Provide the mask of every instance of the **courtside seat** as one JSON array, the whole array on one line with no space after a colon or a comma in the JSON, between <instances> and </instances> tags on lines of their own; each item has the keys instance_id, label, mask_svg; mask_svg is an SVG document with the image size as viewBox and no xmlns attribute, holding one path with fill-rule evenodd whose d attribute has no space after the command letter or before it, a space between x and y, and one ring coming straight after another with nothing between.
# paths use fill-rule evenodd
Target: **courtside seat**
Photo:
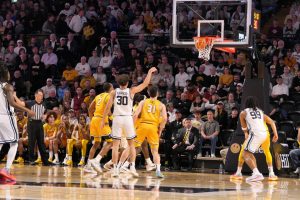
<instances>
[{"instance_id":1,"label":"courtside seat","mask_svg":"<svg viewBox=\"0 0 300 200\"><path fill-rule=\"evenodd\" d=\"M279 123L279 129L280 131L284 131L286 136L287 141L288 140L291 139L295 139L296 135L295 133L296 129L295 130L294 122L292 121L283 121Z\"/></svg>"},{"instance_id":2,"label":"courtside seat","mask_svg":"<svg viewBox=\"0 0 300 200\"><path fill-rule=\"evenodd\" d=\"M219 135L219 138L221 142L223 148L227 147L231 144L228 143L231 141L228 141L233 134L234 134L235 130L231 129L224 129L224 131L223 129Z\"/></svg>"},{"instance_id":3,"label":"courtside seat","mask_svg":"<svg viewBox=\"0 0 300 200\"><path fill-rule=\"evenodd\" d=\"M287 143L286 132L284 131L280 131L276 132L278 133L278 143L285 143L286 144Z\"/></svg>"},{"instance_id":4,"label":"courtside seat","mask_svg":"<svg viewBox=\"0 0 300 200\"><path fill-rule=\"evenodd\" d=\"M300 93L298 92L299 93L294 93L291 95L292 99L296 102L300 102Z\"/></svg>"},{"instance_id":5,"label":"courtside seat","mask_svg":"<svg viewBox=\"0 0 300 200\"><path fill-rule=\"evenodd\" d=\"M300 111L292 111L288 113L288 118L293 121L296 126L300 121Z\"/></svg>"},{"instance_id":6,"label":"courtside seat","mask_svg":"<svg viewBox=\"0 0 300 200\"><path fill-rule=\"evenodd\" d=\"M300 102L296 102L295 107L294 111L295 110L296 111L300 111Z\"/></svg>"}]
</instances>

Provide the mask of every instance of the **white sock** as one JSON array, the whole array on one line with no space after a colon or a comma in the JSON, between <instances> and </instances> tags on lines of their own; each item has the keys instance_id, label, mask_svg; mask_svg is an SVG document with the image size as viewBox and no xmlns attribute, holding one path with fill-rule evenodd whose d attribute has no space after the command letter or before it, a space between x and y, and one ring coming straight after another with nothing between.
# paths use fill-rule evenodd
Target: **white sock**
<instances>
[{"instance_id":1,"label":"white sock","mask_svg":"<svg viewBox=\"0 0 300 200\"><path fill-rule=\"evenodd\" d=\"M97 162L100 162L102 158L103 157L99 154L98 154L95 159Z\"/></svg>"},{"instance_id":2,"label":"white sock","mask_svg":"<svg viewBox=\"0 0 300 200\"><path fill-rule=\"evenodd\" d=\"M123 164L119 161L118 165L117 163L117 168L120 168L122 165Z\"/></svg>"},{"instance_id":3,"label":"white sock","mask_svg":"<svg viewBox=\"0 0 300 200\"><path fill-rule=\"evenodd\" d=\"M88 159L87 162L86 166L87 165L89 168L91 165L91 159Z\"/></svg>"},{"instance_id":4,"label":"white sock","mask_svg":"<svg viewBox=\"0 0 300 200\"><path fill-rule=\"evenodd\" d=\"M69 155L68 158L70 160L72 160L72 155Z\"/></svg>"},{"instance_id":5,"label":"white sock","mask_svg":"<svg viewBox=\"0 0 300 200\"><path fill-rule=\"evenodd\" d=\"M240 167L238 166L236 173L239 174L241 173L242 167Z\"/></svg>"},{"instance_id":6,"label":"white sock","mask_svg":"<svg viewBox=\"0 0 300 200\"><path fill-rule=\"evenodd\" d=\"M130 165L130 169L135 169L135 163L134 162L130 163L131 167Z\"/></svg>"},{"instance_id":7,"label":"white sock","mask_svg":"<svg viewBox=\"0 0 300 200\"><path fill-rule=\"evenodd\" d=\"M269 174L274 173L273 168L273 166L269 167L268 166Z\"/></svg>"},{"instance_id":8,"label":"white sock","mask_svg":"<svg viewBox=\"0 0 300 200\"><path fill-rule=\"evenodd\" d=\"M253 169L253 174L260 174L259 170L256 168Z\"/></svg>"},{"instance_id":9,"label":"white sock","mask_svg":"<svg viewBox=\"0 0 300 200\"><path fill-rule=\"evenodd\" d=\"M113 164L112 160L109 161L105 164L109 165L112 165Z\"/></svg>"},{"instance_id":10,"label":"white sock","mask_svg":"<svg viewBox=\"0 0 300 200\"><path fill-rule=\"evenodd\" d=\"M53 151L49 151L49 159L52 160L53 158Z\"/></svg>"},{"instance_id":11,"label":"white sock","mask_svg":"<svg viewBox=\"0 0 300 200\"><path fill-rule=\"evenodd\" d=\"M145 159L145 160L147 164L148 165L152 165L153 163L150 158L149 158Z\"/></svg>"},{"instance_id":12,"label":"white sock","mask_svg":"<svg viewBox=\"0 0 300 200\"><path fill-rule=\"evenodd\" d=\"M161 164L156 164L156 171L160 171Z\"/></svg>"},{"instance_id":13,"label":"white sock","mask_svg":"<svg viewBox=\"0 0 300 200\"><path fill-rule=\"evenodd\" d=\"M122 166L126 168L128 168L128 167L130 163L127 161L126 160Z\"/></svg>"},{"instance_id":14,"label":"white sock","mask_svg":"<svg viewBox=\"0 0 300 200\"><path fill-rule=\"evenodd\" d=\"M85 157L81 157L81 161L84 161L85 159Z\"/></svg>"},{"instance_id":15,"label":"white sock","mask_svg":"<svg viewBox=\"0 0 300 200\"><path fill-rule=\"evenodd\" d=\"M58 153L55 153L55 160L59 161Z\"/></svg>"},{"instance_id":16,"label":"white sock","mask_svg":"<svg viewBox=\"0 0 300 200\"><path fill-rule=\"evenodd\" d=\"M41 159L41 155L38 149L37 153L38 155L38 159Z\"/></svg>"},{"instance_id":17,"label":"white sock","mask_svg":"<svg viewBox=\"0 0 300 200\"><path fill-rule=\"evenodd\" d=\"M11 143L10 146L10 148L7 155L6 168L7 169L9 170L11 167L16 155L17 151L18 143Z\"/></svg>"}]
</instances>

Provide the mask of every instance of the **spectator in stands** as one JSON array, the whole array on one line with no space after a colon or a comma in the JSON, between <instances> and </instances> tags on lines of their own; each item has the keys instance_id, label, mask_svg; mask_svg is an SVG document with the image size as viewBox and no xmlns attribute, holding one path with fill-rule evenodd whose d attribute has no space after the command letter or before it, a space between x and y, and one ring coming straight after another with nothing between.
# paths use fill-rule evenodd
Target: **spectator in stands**
<instances>
[{"instance_id":1,"label":"spectator in stands","mask_svg":"<svg viewBox=\"0 0 300 200\"><path fill-rule=\"evenodd\" d=\"M155 71L152 75L150 83L153 85L158 86L159 81L162 79L162 78L159 73L158 71Z\"/></svg>"},{"instance_id":2,"label":"spectator in stands","mask_svg":"<svg viewBox=\"0 0 300 200\"><path fill-rule=\"evenodd\" d=\"M285 65L287 65L290 69L291 73L295 74L295 66L297 62L295 57L292 56L292 52L293 53L291 49L288 49L285 58L284 56L284 61Z\"/></svg>"},{"instance_id":3,"label":"spectator in stands","mask_svg":"<svg viewBox=\"0 0 300 200\"><path fill-rule=\"evenodd\" d=\"M297 74L293 79L291 89L292 92L298 92L296 93L300 92L300 69L299 71L298 69Z\"/></svg>"},{"instance_id":4,"label":"spectator in stands","mask_svg":"<svg viewBox=\"0 0 300 200\"><path fill-rule=\"evenodd\" d=\"M110 69L112 61L113 58L112 58L108 49L104 49L103 52L103 54L99 64L99 66L102 66L105 72L108 72Z\"/></svg>"},{"instance_id":5,"label":"spectator in stands","mask_svg":"<svg viewBox=\"0 0 300 200\"><path fill-rule=\"evenodd\" d=\"M150 50L147 54L146 59L146 61L143 68L143 69L146 74L151 67L156 67L157 65L157 63L154 57L152 52Z\"/></svg>"},{"instance_id":6,"label":"spectator in stands","mask_svg":"<svg viewBox=\"0 0 300 200\"><path fill-rule=\"evenodd\" d=\"M55 91L55 95L56 93L56 89L55 84L54 86L51 78L47 78L46 83L46 85L41 88L44 94L44 98L47 99L50 95L51 91Z\"/></svg>"},{"instance_id":7,"label":"spectator in stands","mask_svg":"<svg viewBox=\"0 0 300 200\"><path fill-rule=\"evenodd\" d=\"M228 114L229 117L231 114L231 112L232 108L237 107L235 108L239 108L239 104L238 103L235 99L234 93L230 92L229 94L228 92L227 98L224 102L224 109Z\"/></svg>"},{"instance_id":8,"label":"spectator in stands","mask_svg":"<svg viewBox=\"0 0 300 200\"><path fill-rule=\"evenodd\" d=\"M57 89L57 94L58 100L61 102L62 101L64 96L65 96L65 92L70 90L69 89L67 82L65 78L62 78L60 81L60 85Z\"/></svg>"},{"instance_id":9,"label":"spectator in stands","mask_svg":"<svg viewBox=\"0 0 300 200\"><path fill-rule=\"evenodd\" d=\"M168 63L168 59L166 55L161 55L161 63L158 64L157 67L159 70L159 74L160 72L161 76L164 76L165 71L167 70L171 73L169 74L173 74L173 67Z\"/></svg>"},{"instance_id":10,"label":"spectator in stands","mask_svg":"<svg viewBox=\"0 0 300 200\"><path fill-rule=\"evenodd\" d=\"M100 62L100 58L97 54L97 50L93 50L92 52L92 56L90 58L89 56L88 63L90 65L92 72L93 72L95 73L98 67Z\"/></svg>"},{"instance_id":11,"label":"spectator in stands","mask_svg":"<svg viewBox=\"0 0 300 200\"><path fill-rule=\"evenodd\" d=\"M211 69L214 68L213 63L212 65L209 61L205 61L200 67L204 67L204 72L203 72L206 76L210 76L211 74Z\"/></svg>"},{"instance_id":12,"label":"spectator in stands","mask_svg":"<svg viewBox=\"0 0 300 200\"><path fill-rule=\"evenodd\" d=\"M50 46L54 49L52 50L56 50L56 49L58 45L57 37L55 33L51 33L49 36L49 42Z\"/></svg>"},{"instance_id":13,"label":"spectator in stands","mask_svg":"<svg viewBox=\"0 0 300 200\"><path fill-rule=\"evenodd\" d=\"M90 105L95 98L96 94L96 91L94 89L90 89L89 94L89 95L85 97L83 102L86 104L86 105L88 109Z\"/></svg>"},{"instance_id":14,"label":"spectator in stands","mask_svg":"<svg viewBox=\"0 0 300 200\"><path fill-rule=\"evenodd\" d=\"M175 109L173 103L170 103L166 104L166 105L168 117L168 120L170 123L174 121L175 119L176 121L176 113L177 109Z\"/></svg>"},{"instance_id":15,"label":"spectator in stands","mask_svg":"<svg viewBox=\"0 0 300 200\"><path fill-rule=\"evenodd\" d=\"M233 107L230 113L231 113L228 119L227 126L227 127L225 128L230 129L236 130L238 122L239 116L238 108L234 107Z\"/></svg>"},{"instance_id":16,"label":"spectator in stands","mask_svg":"<svg viewBox=\"0 0 300 200\"><path fill-rule=\"evenodd\" d=\"M76 33L80 33L83 27L83 26L87 21L86 17L84 15L84 10L80 9L82 10L79 10L77 15L74 15L71 20L69 25L70 29L74 31Z\"/></svg>"},{"instance_id":17,"label":"spectator in stands","mask_svg":"<svg viewBox=\"0 0 300 200\"><path fill-rule=\"evenodd\" d=\"M296 44L295 46L295 50L292 54L292 55L296 60L299 65L300 63L300 44Z\"/></svg>"},{"instance_id":18,"label":"spectator in stands","mask_svg":"<svg viewBox=\"0 0 300 200\"><path fill-rule=\"evenodd\" d=\"M202 158L202 146L204 141L206 140L210 140L211 142L211 157L215 157L215 150L218 137L218 135L220 131L219 123L218 122L214 120L214 114L212 110L208 110L210 111L207 111L207 121L202 125L200 133L201 134L200 141L199 156L200 154Z\"/></svg>"},{"instance_id":19,"label":"spectator in stands","mask_svg":"<svg viewBox=\"0 0 300 200\"><path fill-rule=\"evenodd\" d=\"M213 67L210 69L210 74L211 75L207 76L206 81L207 79L207 85L211 86L212 85L217 86L219 82L219 77L216 73L216 69L217 68Z\"/></svg>"},{"instance_id":20,"label":"spectator in stands","mask_svg":"<svg viewBox=\"0 0 300 200\"><path fill-rule=\"evenodd\" d=\"M273 21L273 25L269 28L268 35L269 38L282 38L283 34L282 26L281 28L277 19L274 19Z\"/></svg>"},{"instance_id":21,"label":"spectator in stands","mask_svg":"<svg viewBox=\"0 0 300 200\"><path fill-rule=\"evenodd\" d=\"M13 45L9 45L7 49L7 51L5 55L4 56L4 62L5 62L7 66L10 71L14 70L16 62L16 60L17 56L19 55L14 52L14 47Z\"/></svg>"},{"instance_id":22,"label":"spectator in stands","mask_svg":"<svg viewBox=\"0 0 300 200\"><path fill-rule=\"evenodd\" d=\"M185 70L184 66L180 66L179 68L179 72L180 73L176 74L175 79L175 87L178 88L182 88L186 87L186 81L189 80L189 76L188 75L185 71Z\"/></svg>"},{"instance_id":23,"label":"spectator in stands","mask_svg":"<svg viewBox=\"0 0 300 200\"><path fill-rule=\"evenodd\" d=\"M68 83L73 83L78 76L78 72L72 67L71 63L67 63L66 68L67 69L63 71L63 78L65 78Z\"/></svg>"},{"instance_id":24,"label":"spectator in stands","mask_svg":"<svg viewBox=\"0 0 300 200\"><path fill-rule=\"evenodd\" d=\"M129 30L129 34L133 36L140 34L143 28L142 24L140 24L140 21L137 17L134 21L134 23L130 25Z\"/></svg>"},{"instance_id":25,"label":"spectator in stands","mask_svg":"<svg viewBox=\"0 0 300 200\"><path fill-rule=\"evenodd\" d=\"M190 112L191 103L192 103L191 101L187 99L187 94L185 92L181 93L181 95L180 100L173 106L177 109L180 109L183 117L184 117L184 118L189 116Z\"/></svg>"},{"instance_id":26,"label":"spectator in stands","mask_svg":"<svg viewBox=\"0 0 300 200\"><path fill-rule=\"evenodd\" d=\"M192 79L192 83L194 83L194 84L199 86L200 87L207 87L211 86L207 84L209 84L207 76L204 73L205 68L203 65L198 68L198 73L196 73L193 75L191 81Z\"/></svg>"},{"instance_id":27,"label":"spectator in stands","mask_svg":"<svg viewBox=\"0 0 300 200\"><path fill-rule=\"evenodd\" d=\"M163 151L165 155L165 161L164 163L166 168L167 168L166 170L170 168L172 164L171 154L172 150L172 132L170 127L170 123L169 119L168 119L164 129L161 135L160 140L160 149L163 149Z\"/></svg>"},{"instance_id":28,"label":"spectator in stands","mask_svg":"<svg viewBox=\"0 0 300 200\"><path fill-rule=\"evenodd\" d=\"M78 87L76 89L76 94L72 100L71 103L71 108L74 109L74 110L76 114L76 116L79 112L80 107L82 102L83 102L84 98L82 88Z\"/></svg>"},{"instance_id":29,"label":"spectator in stands","mask_svg":"<svg viewBox=\"0 0 300 200\"><path fill-rule=\"evenodd\" d=\"M117 33L116 31L111 31L110 34L110 39L108 40L108 44L110 51L111 55L113 55L113 51L114 53L116 47L120 47L120 43L118 38Z\"/></svg>"},{"instance_id":30,"label":"spectator in stands","mask_svg":"<svg viewBox=\"0 0 300 200\"><path fill-rule=\"evenodd\" d=\"M45 98L45 105L47 110L51 110L55 107L59 107L59 102L57 97L56 96L56 90L51 90L50 89L48 98Z\"/></svg>"},{"instance_id":31,"label":"spectator in stands","mask_svg":"<svg viewBox=\"0 0 300 200\"><path fill-rule=\"evenodd\" d=\"M126 60L125 60L123 52L122 53L121 49L118 49L117 51L117 55L112 58L111 65L115 67L120 73L129 73L130 71L130 67L127 67L126 64Z\"/></svg>"},{"instance_id":32,"label":"spectator in stands","mask_svg":"<svg viewBox=\"0 0 300 200\"><path fill-rule=\"evenodd\" d=\"M64 8L64 9L60 11L59 15L65 14L63 15L68 16L69 16L73 14L74 14L74 10L70 9L70 4L69 3L65 3Z\"/></svg>"},{"instance_id":33,"label":"spectator in stands","mask_svg":"<svg viewBox=\"0 0 300 200\"><path fill-rule=\"evenodd\" d=\"M174 84L175 79L174 78L174 77L171 73L169 69L165 69L165 72L163 73L162 78L166 83L168 87L168 89L172 89Z\"/></svg>"},{"instance_id":34,"label":"spectator in stands","mask_svg":"<svg viewBox=\"0 0 300 200\"><path fill-rule=\"evenodd\" d=\"M294 169L296 169L296 171L294 171L294 173L299 174L300 174L300 159L299 161L300 153L300 148L296 149L291 150L289 154L292 160L292 164ZM300 142L300 129L298 126L297 130L298 129L297 141L299 145Z\"/></svg>"},{"instance_id":35,"label":"spectator in stands","mask_svg":"<svg viewBox=\"0 0 300 200\"><path fill-rule=\"evenodd\" d=\"M96 89L98 93L101 89L103 84L107 81L107 77L103 70L103 67L102 66L98 66L97 68L97 72L93 74L93 76L96 82Z\"/></svg>"},{"instance_id":36,"label":"spectator in stands","mask_svg":"<svg viewBox=\"0 0 300 200\"><path fill-rule=\"evenodd\" d=\"M202 98L199 94L195 99L191 105L190 109L190 113L196 113L198 110L200 113L203 112L205 109L205 104L202 100Z\"/></svg>"},{"instance_id":37,"label":"spectator in stands","mask_svg":"<svg viewBox=\"0 0 300 200\"><path fill-rule=\"evenodd\" d=\"M175 120L171 121L170 122L170 126L173 136L172 140L174 140L176 137L177 131L181 128L183 127L182 121L182 117L181 110L177 110L176 108L175 113ZM172 104L171 106L169 103L168 113L172 113L170 112ZM170 118L169 120L171 120Z\"/></svg>"},{"instance_id":38,"label":"spectator in stands","mask_svg":"<svg viewBox=\"0 0 300 200\"><path fill-rule=\"evenodd\" d=\"M218 88L218 90L221 89L226 90L230 88L228 88L233 81L233 76L234 75L230 74L230 71L228 67L225 67L224 70L224 74L219 77L219 82L217 90Z\"/></svg>"},{"instance_id":39,"label":"spectator in stands","mask_svg":"<svg viewBox=\"0 0 300 200\"><path fill-rule=\"evenodd\" d=\"M195 59L191 59L187 64L187 69L186 71L189 76L189 79L192 79L193 75L197 73L198 71L198 67L194 64L196 64L196 60Z\"/></svg>"},{"instance_id":40,"label":"spectator in stands","mask_svg":"<svg viewBox=\"0 0 300 200\"><path fill-rule=\"evenodd\" d=\"M48 34L55 33L55 16L51 14L48 17L47 21L45 21L42 27L42 30L44 34Z\"/></svg>"},{"instance_id":41,"label":"spectator in stands","mask_svg":"<svg viewBox=\"0 0 300 200\"><path fill-rule=\"evenodd\" d=\"M18 55L19 55L20 50L23 49L24 49L26 53L26 49L23 45L23 41L21 40L17 40L17 45L14 49L14 53Z\"/></svg>"},{"instance_id":42,"label":"spectator in stands","mask_svg":"<svg viewBox=\"0 0 300 200\"><path fill-rule=\"evenodd\" d=\"M19 69L18 69L14 71L14 74L12 79L12 83L15 89L16 93L17 96L20 97L25 97L26 95L26 87L24 83L24 79L22 77L21 73Z\"/></svg>"},{"instance_id":43,"label":"spectator in stands","mask_svg":"<svg viewBox=\"0 0 300 200\"><path fill-rule=\"evenodd\" d=\"M95 88L96 84L96 81L91 72L92 71L89 71L85 73L80 82L80 86L83 90L87 89L86 86L86 82L89 82L89 84L91 88Z\"/></svg>"},{"instance_id":44,"label":"spectator in stands","mask_svg":"<svg viewBox=\"0 0 300 200\"><path fill-rule=\"evenodd\" d=\"M227 125L228 118L228 114L224 108L224 102L222 101L218 101L216 106L215 108L215 112L214 119L219 123L220 131L223 131L221 130L226 129Z\"/></svg>"},{"instance_id":45,"label":"spectator in stands","mask_svg":"<svg viewBox=\"0 0 300 200\"><path fill-rule=\"evenodd\" d=\"M83 76L87 73L91 71L90 66L86 61L86 57L84 56L82 56L79 63L78 62L75 68L75 69L78 73L79 76Z\"/></svg>"},{"instance_id":46,"label":"spectator in stands","mask_svg":"<svg viewBox=\"0 0 300 200\"><path fill-rule=\"evenodd\" d=\"M187 153L188 159L188 171L191 171L193 166L193 159L195 155L198 151L199 139L199 132L197 128L193 127L191 122L192 118L189 117L185 119L184 123L184 127L178 130L177 137L175 141L175 143L172 148L173 150L172 155L173 165L175 170L179 170L180 169L179 160L181 154L186 153Z\"/></svg>"},{"instance_id":47,"label":"spectator in stands","mask_svg":"<svg viewBox=\"0 0 300 200\"><path fill-rule=\"evenodd\" d=\"M56 68L58 60L57 56L54 52L53 54L53 49L50 45L47 49L47 53L44 53L41 59L41 62L43 62L45 66L46 74L48 74L48 76L53 77L56 73Z\"/></svg>"},{"instance_id":48,"label":"spectator in stands","mask_svg":"<svg viewBox=\"0 0 300 200\"><path fill-rule=\"evenodd\" d=\"M34 55L33 60L32 64L31 62L31 67L30 67L32 72L31 77L31 83L35 83L33 84L32 85L32 91L36 91L36 90L41 88L43 85L46 78L45 73L45 68L44 64L40 61L40 56L38 55Z\"/></svg>"},{"instance_id":49,"label":"spectator in stands","mask_svg":"<svg viewBox=\"0 0 300 200\"><path fill-rule=\"evenodd\" d=\"M294 40L297 29L296 30L293 26L293 22L292 19L287 19L286 23L283 29L283 38L285 41L292 42Z\"/></svg>"},{"instance_id":50,"label":"spectator in stands","mask_svg":"<svg viewBox=\"0 0 300 200\"><path fill-rule=\"evenodd\" d=\"M149 47L151 47L151 45L146 42L144 36L144 34L142 33L140 33L138 39L134 41L134 45L136 49L137 48L140 52L145 52L145 49Z\"/></svg>"},{"instance_id":51,"label":"spectator in stands","mask_svg":"<svg viewBox=\"0 0 300 200\"><path fill-rule=\"evenodd\" d=\"M68 50L69 50L73 59L77 61L77 60L79 57L79 45L76 41L75 39L74 41L74 34L70 32L68 33L67 44ZM76 62L74 61L71 63L73 64Z\"/></svg>"},{"instance_id":52,"label":"spectator in stands","mask_svg":"<svg viewBox=\"0 0 300 200\"><path fill-rule=\"evenodd\" d=\"M278 100L282 101L288 98L289 94L289 91L288 86L283 83L283 80L281 76L278 76L276 80L277 81L277 85L273 86L271 96L273 100Z\"/></svg>"},{"instance_id":53,"label":"spectator in stands","mask_svg":"<svg viewBox=\"0 0 300 200\"><path fill-rule=\"evenodd\" d=\"M284 72L281 76L283 80L283 83L289 87L287 88L290 88L292 84L292 81L294 77L290 71L290 68L287 66L284 67Z\"/></svg>"}]
</instances>

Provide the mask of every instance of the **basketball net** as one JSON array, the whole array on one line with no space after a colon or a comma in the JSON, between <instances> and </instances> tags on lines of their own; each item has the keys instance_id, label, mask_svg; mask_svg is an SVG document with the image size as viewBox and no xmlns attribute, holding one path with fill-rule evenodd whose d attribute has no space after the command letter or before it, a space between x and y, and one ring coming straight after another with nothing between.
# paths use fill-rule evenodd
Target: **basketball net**
<instances>
[{"instance_id":1,"label":"basketball net","mask_svg":"<svg viewBox=\"0 0 300 200\"><path fill-rule=\"evenodd\" d=\"M193 38L195 42L195 46L197 49L199 53L199 55L198 57L207 61L210 59L210 53L212 49L215 42L218 41L223 41L218 37L207 36L205 37L195 37ZM231 53L235 53L235 48L231 47L216 47L216 49L226 52Z\"/></svg>"}]
</instances>

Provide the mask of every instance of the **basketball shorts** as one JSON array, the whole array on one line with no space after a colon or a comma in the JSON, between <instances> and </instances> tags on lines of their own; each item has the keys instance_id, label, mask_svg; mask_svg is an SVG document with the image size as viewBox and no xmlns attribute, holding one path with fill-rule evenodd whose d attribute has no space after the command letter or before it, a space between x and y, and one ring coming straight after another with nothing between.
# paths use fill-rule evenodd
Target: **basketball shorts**
<instances>
[{"instance_id":1,"label":"basketball shorts","mask_svg":"<svg viewBox=\"0 0 300 200\"><path fill-rule=\"evenodd\" d=\"M18 142L19 136L18 130L17 128L17 124L15 116L8 115L2 114L4 115L0 115L1 120L0 121L0 144L9 143L14 143Z\"/></svg>"},{"instance_id":2,"label":"basketball shorts","mask_svg":"<svg viewBox=\"0 0 300 200\"><path fill-rule=\"evenodd\" d=\"M136 137L135 129L132 116L114 116L113 122L112 125L112 138L115 139L121 140L123 133L127 140L128 140L132 139Z\"/></svg>"},{"instance_id":3,"label":"basketball shorts","mask_svg":"<svg viewBox=\"0 0 300 200\"><path fill-rule=\"evenodd\" d=\"M255 153L263 143L264 143L268 136L268 133L266 132L256 133L250 132L250 133L244 145L245 145L245 150L251 152L251 153Z\"/></svg>"},{"instance_id":4,"label":"basketball shorts","mask_svg":"<svg viewBox=\"0 0 300 200\"><path fill-rule=\"evenodd\" d=\"M100 128L100 124L102 120L102 118L100 117L93 117L90 124L90 135L93 136L95 141L101 141L101 137L106 136L108 136L111 132L111 128L109 126L108 119L105 123L104 128L102 129Z\"/></svg>"},{"instance_id":5,"label":"basketball shorts","mask_svg":"<svg viewBox=\"0 0 300 200\"><path fill-rule=\"evenodd\" d=\"M151 148L158 148L159 146L159 139L158 130L158 126L152 124L144 123L140 123L138 128L137 131L137 136L135 139L135 143L136 147L140 147L146 138L147 138L147 142L148 142Z\"/></svg>"}]
</instances>

